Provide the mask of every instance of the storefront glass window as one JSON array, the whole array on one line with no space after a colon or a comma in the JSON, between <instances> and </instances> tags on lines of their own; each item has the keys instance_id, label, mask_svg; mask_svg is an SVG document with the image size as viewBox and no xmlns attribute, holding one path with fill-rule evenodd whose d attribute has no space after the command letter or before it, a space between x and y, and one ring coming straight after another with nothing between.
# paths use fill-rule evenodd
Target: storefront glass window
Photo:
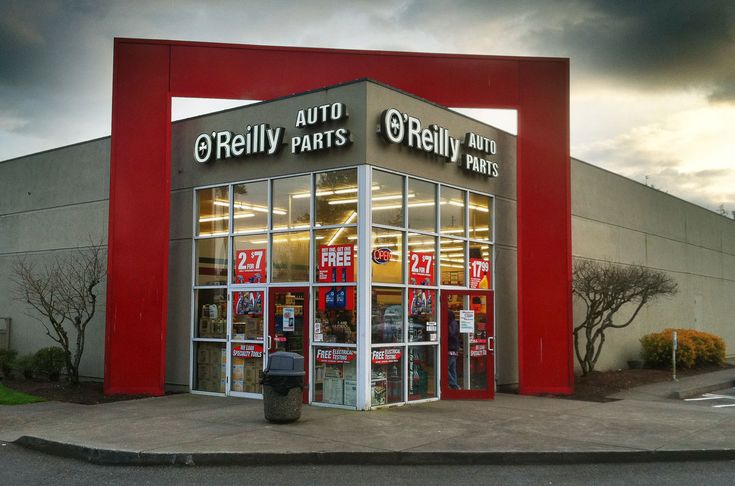
<instances>
[{"instance_id":1,"label":"storefront glass window","mask_svg":"<svg viewBox=\"0 0 735 486\"><path fill-rule=\"evenodd\" d=\"M492 288L492 247L487 244L475 242L469 242L469 287L472 289L488 289Z\"/></svg>"},{"instance_id":2,"label":"storefront glass window","mask_svg":"<svg viewBox=\"0 0 735 486\"><path fill-rule=\"evenodd\" d=\"M396 343L403 342L404 314L403 289L387 288L375 287L372 291L372 309L371 328L372 344L389 343Z\"/></svg>"},{"instance_id":3,"label":"storefront glass window","mask_svg":"<svg viewBox=\"0 0 735 486\"><path fill-rule=\"evenodd\" d=\"M446 238L441 238L440 261L440 279L442 285L465 286L465 242L461 240Z\"/></svg>"},{"instance_id":4,"label":"storefront glass window","mask_svg":"<svg viewBox=\"0 0 735 486\"><path fill-rule=\"evenodd\" d=\"M408 369L408 400L419 400L437 397L436 384L436 346L409 346Z\"/></svg>"},{"instance_id":5,"label":"storefront glass window","mask_svg":"<svg viewBox=\"0 0 735 486\"><path fill-rule=\"evenodd\" d=\"M196 338L210 338L225 339L227 331L227 288L218 288L216 289L201 289L195 291L195 332L194 334Z\"/></svg>"},{"instance_id":6,"label":"storefront glass window","mask_svg":"<svg viewBox=\"0 0 735 486\"><path fill-rule=\"evenodd\" d=\"M408 330L409 342L438 342L438 336L437 321L435 312L436 304L436 291L422 288L409 288Z\"/></svg>"},{"instance_id":7,"label":"storefront glass window","mask_svg":"<svg viewBox=\"0 0 735 486\"><path fill-rule=\"evenodd\" d=\"M266 181L243 184L233 186L233 224L235 233L244 232L265 231L267 228L267 217L269 210L268 206L267 185Z\"/></svg>"},{"instance_id":8,"label":"storefront glass window","mask_svg":"<svg viewBox=\"0 0 735 486\"><path fill-rule=\"evenodd\" d=\"M315 226L354 224L357 220L357 202L358 194L356 169L349 169L320 173L315 175Z\"/></svg>"},{"instance_id":9,"label":"storefront glass window","mask_svg":"<svg viewBox=\"0 0 735 486\"><path fill-rule=\"evenodd\" d=\"M351 348L337 347L320 347L314 347L314 371L313 375L314 387L314 394L313 398L315 402L355 407L357 395L357 367L356 350Z\"/></svg>"},{"instance_id":10,"label":"storefront glass window","mask_svg":"<svg viewBox=\"0 0 735 486\"><path fill-rule=\"evenodd\" d=\"M264 283L267 279L268 258L267 251L267 245L268 239L266 234L258 234L256 235L241 236L233 238L233 263L232 267L234 284Z\"/></svg>"},{"instance_id":11,"label":"storefront glass window","mask_svg":"<svg viewBox=\"0 0 735 486\"><path fill-rule=\"evenodd\" d=\"M272 226L274 230L293 229L308 229L310 225L311 201L310 176L309 175L300 176L274 180L272 188L272 199L273 203L272 220Z\"/></svg>"},{"instance_id":12,"label":"storefront glass window","mask_svg":"<svg viewBox=\"0 0 735 486\"><path fill-rule=\"evenodd\" d=\"M314 287L314 319L313 340L314 344L323 343L343 343L354 344L357 340L357 303L356 286L342 286L336 285Z\"/></svg>"},{"instance_id":13,"label":"storefront glass window","mask_svg":"<svg viewBox=\"0 0 735 486\"><path fill-rule=\"evenodd\" d=\"M383 229L373 227L372 236L371 256L372 260L372 276L374 282L389 283L403 283L403 237L404 233L400 231Z\"/></svg>"},{"instance_id":14,"label":"storefront glass window","mask_svg":"<svg viewBox=\"0 0 735 486\"><path fill-rule=\"evenodd\" d=\"M403 227L404 225L404 177L397 175L377 170L373 170L372 175L374 189L372 192L372 219L374 224Z\"/></svg>"},{"instance_id":15,"label":"storefront glass window","mask_svg":"<svg viewBox=\"0 0 735 486\"><path fill-rule=\"evenodd\" d=\"M358 252L357 237L357 229L353 227L342 227L315 231L315 265L316 269L314 281L324 283L347 282L357 282L357 256Z\"/></svg>"},{"instance_id":16,"label":"storefront glass window","mask_svg":"<svg viewBox=\"0 0 735 486\"><path fill-rule=\"evenodd\" d=\"M303 232L299 232L277 233L272 235L272 282L301 282L309 280L309 261L310 233L307 231Z\"/></svg>"},{"instance_id":17,"label":"storefront glass window","mask_svg":"<svg viewBox=\"0 0 735 486\"><path fill-rule=\"evenodd\" d=\"M465 204L464 200L465 192L460 190L444 186L442 186L440 191L441 195L440 204L440 217L441 233L461 237L465 236Z\"/></svg>"},{"instance_id":18,"label":"storefront glass window","mask_svg":"<svg viewBox=\"0 0 735 486\"><path fill-rule=\"evenodd\" d=\"M214 236L227 234L229 229L229 191L227 186L220 187L197 190L198 223L197 236Z\"/></svg>"},{"instance_id":19,"label":"storefront glass window","mask_svg":"<svg viewBox=\"0 0 735 486\"><path fill-rule=\"evenodd\" d=\"M194 369L194 390L218 393L225 393L226 389L226 367L227 360L226 347L225 343L211 342L194 342L194 354L196 361L196 366Z\"/></svg>"},{"instance_id":20,"label":"storefront glass window","mask_svg":"<svg viewBox=\"0 0 735 486\"><path fill-rule=\"evenodd\" d=\"M469 192L469 237L477 239L491 240L493 235L491 226L492 218L492 197L481 195Z\"/></svg>"},{"instance_id":21,"label":"storefront glass window","mask_svg":"<svg viewBox=\"0 0 735 486\"><path fill-rule=\"evenodd\" d=\"M227 238L209 238L196 240L196 270L196 278L195 285L199 286L220 285L226 285L228 266L227 259L228 251Z\"/></svg>"},{"instance_id":22,"label":"storefront glass window","mask_svg":"<svg viewBox=\"0 0 735 486\"><path fill-rule=\"evenodd\" d=\"M372 349L371 364L371 401L373 406L379 406L394 403L399 403L403 401L403 359L404 347L375 347Z\"/></svg>"},{"instance_id":23,"label":"storefront glass window","mask_svg":"<svg viewBox=\"0 0 735 486\"><path fill-rule=\"evenodd\" d=\"M409 178L408 185L408 225L409 229L421 231L432 232L436 232L436 184L424 181Z\"/></svg>"}]
</instances>

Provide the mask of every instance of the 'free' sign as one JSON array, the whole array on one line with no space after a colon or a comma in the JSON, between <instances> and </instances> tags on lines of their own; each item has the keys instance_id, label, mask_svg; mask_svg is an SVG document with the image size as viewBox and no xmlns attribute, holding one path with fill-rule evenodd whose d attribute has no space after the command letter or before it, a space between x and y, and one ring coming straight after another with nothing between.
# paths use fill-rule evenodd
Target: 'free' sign
<instances>
[{"instance_id":1,"label":"'free' sign","mask_svg":"<svg viewBox=\"0 0 735 486\"><path fill-rule=\"evenodd\" d=\"M321 267L352 267L352 245L338 245L336 246L330 246L322 247L321 256Z\"/></svg>"}]
</instances>

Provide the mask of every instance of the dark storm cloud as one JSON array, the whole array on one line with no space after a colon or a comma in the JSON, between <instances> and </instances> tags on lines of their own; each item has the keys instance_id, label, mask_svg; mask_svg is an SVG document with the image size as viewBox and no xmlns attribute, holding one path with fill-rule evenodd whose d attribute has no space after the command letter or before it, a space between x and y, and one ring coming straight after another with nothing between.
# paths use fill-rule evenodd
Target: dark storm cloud
<instances>
[{"instance_id":1,"label":"dark storm cloud","mask_svg":"<svg viewBox=\"0 0 735 486\"><path fill-rule=\"evenodd\" d=\"M639 87L654 89L702 89L707 91L712 101L735 101L735 4L732 0L692 1L649 0L645 1L619 0L611 1L600 0L593 2L565 2L556 4L568 12L568 18L550 26L540 22L526 34L529 45L538 50L565 51L587 76L611 78Z\"/></svg>"}]
</instances>

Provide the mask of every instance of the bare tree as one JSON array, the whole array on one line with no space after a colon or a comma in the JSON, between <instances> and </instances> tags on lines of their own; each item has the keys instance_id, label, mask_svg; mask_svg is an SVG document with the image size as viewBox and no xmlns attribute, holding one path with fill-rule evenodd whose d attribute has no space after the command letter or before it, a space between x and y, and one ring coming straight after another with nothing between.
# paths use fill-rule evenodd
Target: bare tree
<instances>
[{"instance_id":1,"label":"bare tree","mask_svg":"<svg viewBox=\"0 0 735 486\"><path fill-rule=\"evenodd\" d=\"M586 313L582 322L574 328L575 352L584 376L593 371L601 353L606 337L606 330L623 328L631 324L645 305L659 297L677 294L678 284L666 273L635 265L631 266L617 265L580 259L574 261L573 272L573 294L586 304ZM615 324L614 315L627 303L635 306L631 316ZM579 338L584 334L584 342Z\"/></svg>"},{"instance_id":2,"label":"bare tree","mask_svg":"<svg viewBox=\"0 0 735 486\"><path fill-rule=\"evenodd\" d=\"M85 348L85 333L87 326L95 314L97 302L97 287L105 277L105 267L104 250L101 244L94 244L90 247L76 249L69 255L43 265L35 264L24 258L17 260L14 266L14 280L17 298L30 306L28 315L42 324L48 336L62 347L65 353L65 365L68 381L76 385L79 381L79 365Z\"/></svg>"}]
</instances>

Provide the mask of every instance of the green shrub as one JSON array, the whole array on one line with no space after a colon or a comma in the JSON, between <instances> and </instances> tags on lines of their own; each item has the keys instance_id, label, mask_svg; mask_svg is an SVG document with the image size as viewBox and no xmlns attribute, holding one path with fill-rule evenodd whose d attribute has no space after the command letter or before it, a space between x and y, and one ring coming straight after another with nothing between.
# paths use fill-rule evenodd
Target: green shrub
<instances>
[{"instance_id":1,"label":"green shrub","mask_svg":"<svg viewBox=\"0 0 735 486\"><path fill-rule=\"evenodd\" d=\"M7 378L11 378L15 360L17 355L17 351L13 350L0 350L0 371L3 377Z\"/></svg>"},{"instance_id":2,"label":"green shrub","mask_svg":"<svg viewBox=\"0 0 735 486\"><path fill-rule=\"evenodd\" d=\"M59 347L48 347L38 350L34 356L34 371L47 378L51 381L59 381L61 371L65 365L65 353L63 349Z\"/></svg>"},{"instance_id":3,"label":"green shrub","mask_svg":"<svg viewBox=\"0 0 735 486\"><path fill-rule=\"evenodd\" d=\"M680 368L690 368L696 366L719 365L723 364L725 360L725 345L723 339L712 334L691 329L665 329L664 331L643 336L640 341L642 346L642 355L648 367L659 368L666 368L671 366L673 331L677 331L677 338L678 344L676 356L676 365Z\"/></svg>"},{"instance_id":4,"label":"green shrub","mask_svg":"<svg viewBox=\"0 0 735 486\"><path fill-rule=\"evenodd\" d=\"M26 354L17 359L15 363L17 369L20 370L24 377L29 380L33 379L34 375L35 361L35 354Z\"/></svg>"}]
</instances>

